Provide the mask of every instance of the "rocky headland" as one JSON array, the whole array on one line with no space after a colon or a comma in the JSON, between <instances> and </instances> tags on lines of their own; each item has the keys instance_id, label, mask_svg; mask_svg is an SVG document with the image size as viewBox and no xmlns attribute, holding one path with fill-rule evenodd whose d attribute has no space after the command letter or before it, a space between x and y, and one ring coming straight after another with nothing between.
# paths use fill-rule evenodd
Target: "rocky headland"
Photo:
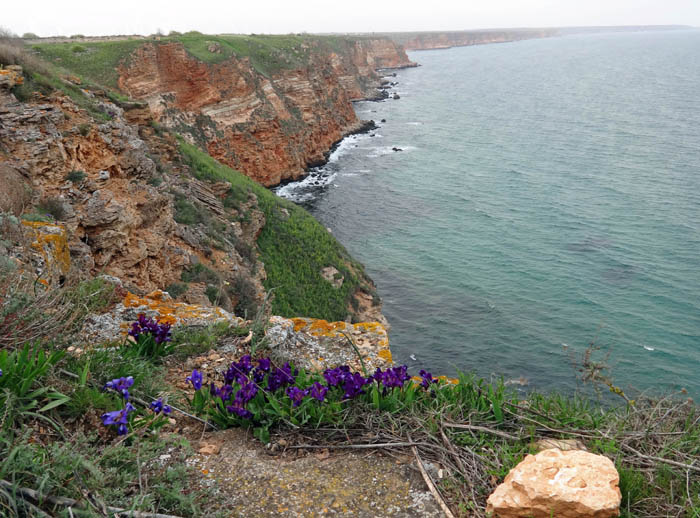
<instances>
[{"instance_id":1,"label":"rocky headland","mask_svg":"<svg viewBox=\"0 0 700 518\"><path fill-rule=\"evenodd\" d=\"M407 50L421 50L442 49L460 46L466 46L510 42L523 40L559 36L559 30L551 28L533 29L501 29L434 32L413 32L385 33L381 34Z\"/></svg>"}]
</instances>

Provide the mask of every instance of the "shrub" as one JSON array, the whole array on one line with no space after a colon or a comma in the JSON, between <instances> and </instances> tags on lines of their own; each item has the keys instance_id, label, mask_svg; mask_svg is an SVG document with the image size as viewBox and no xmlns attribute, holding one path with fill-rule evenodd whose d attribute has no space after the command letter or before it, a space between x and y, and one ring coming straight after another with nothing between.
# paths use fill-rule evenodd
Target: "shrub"
<instances>
[{"instance_id":1,"label":"shrub","mask_svg":"<svg viewBox=\"0 0 700 518\"><path fill-rule=\"evenodd\" d=\"M216 286L210 285L206 287L205 293L207 297L212 304L218 304L222 298L220 290Z\"/></svg>"},{"instance_id":2,"label":"shrub","mask_svg":"<svg viewBox=\"0 0 700 518\"><path fill-rule=\"evenodd\" d=\"M79 183L83 181L86 177L86 175L84 171L77 170L73 170L66 176L66 180L70 181L73 183Z\"/></svg>"},{"instance_id":3,"label":"shrub","mask_svg":"<svg viewBox=\"0 0 700 518\"><path fill-rule=\"evenodd\" d=\"M208 222L209 219L207 214L198 206L187 201L184 196L180 194L176 194L175 199L175 215L174 217L177 223L191 225Z\"/></svg>"},{"instance_id":4,"label":"shrub","mask_svg":"<svg viewBox=\"0 0 700 518\"><path fill-rule=\"evenodd\" d=\"M88 50L82 45L76 44L71 47L71 51L74 53L80 53L85 52Z\"/></svg>"},{"instance_id":5,"label":"shrub","mask_svg":"<svg viewBox=\"0 0 700 518\"><path fill-rule=\"evenodd\" d=\"M59 221L63 220L66 216L66 214L63 203L60 199L56 198L48 198L39 203L38 210L51 216L55 219Z\"/></svg>"},{"instance_id":6,"label":"shrub","mask_svg":"<svg viewBox=\"0 0 700 518\"><path fill-rule=\"evenodd\" d=\"M79 133L83 136L87 136L90 132L91 128L91 125L87 123L81 123L78 127L78 129Z\"/></svg>"},{"instance_id":7,"label":"shrub","mask_svg":"<svg viewBox=\"0 0 700 518\"><path fill-rule=\"evenodd\" d=\"M257 314L259 307L256 288L252 282L245 276L241 275L237 275L228 289L230 297L236 301L234 311L236 315L246 318L251 318Z\"/></svg>"},{"instance_id":8,"label":"shrub","mask_svg":"<svg viewBox=\"0 0 700 518\"><path fill-rule=\"evenodd\" d=\"M219 277L214 271L202 264L198 263L187 270L184 270L181 275L181 280L184 282L201 282L209 284L219 284Z\"/></svg>"},{"instance_id":9,"label":"shrub","mask_svg":"<svg viewBox=\"0 0 700 518\"><path fill-rule=\"evenodd\" d=\"M37 39L40 37L36 34L31 32L27 32L22 35L22 39Z\"/></svg>"},{"instance_id":10,"label":"shrub","mask_svg":"<svg viewBox=\"0 0 700 518\"><path fill-rule=\"evenodd\" d=\"M175 282L166 287L166 290L170 296L176 299L183 294L188 291L188 285L185 283Z\"/></svg>"}]
</instances>

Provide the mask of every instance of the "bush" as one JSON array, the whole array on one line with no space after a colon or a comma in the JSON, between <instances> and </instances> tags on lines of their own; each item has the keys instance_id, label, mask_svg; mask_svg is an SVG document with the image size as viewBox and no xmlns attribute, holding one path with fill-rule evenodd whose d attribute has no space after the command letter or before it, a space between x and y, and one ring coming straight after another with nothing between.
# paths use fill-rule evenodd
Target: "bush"
<instances>
[{"instance_id":1,"label":"bush","mask_svg":"<svg viewBox=\"0 0 700 518\"><path fill-rule=\"evenodd\" d=\"M85 172L78 170L73 170L66 176L66 180L70 181L73 183L79 183L83 181L86 177L86 176Z\"/></svg>"},{"instance_id":2,"label":"bush","mask_svg":"<svg viewBox=\"0 0 700 518\"><path fill-rule=\"evenodd\" d=\"M86 136L90 133L91 127L91 125L87 123L83 123L78 126L78 130L79 132L82 136Z\"/></svg>"},{"instance_id":3,"label":"bush","mask_svg":"<svg viewBox=\"0 0 700 518\"><path fill-rule=\"evenodd\" d=\"M27 32L22 35L22 39L37 39L40 37L36 34L31 32Z\"/></svg>"},{"instance_id":4,"label":"bush","mask_svg":"<svg viewBox=\"0 0 700 518\"><path fill-rule=\"evenodd\" d=\"M175 282L166 287L166 290L170 296L176 299L176 298L188 291L188 285L185 283Z\"/></svg>"},{"instance_id":5,"label":"bush","mask_svg":"<svg viewBox=\"0 0 700 518\"><path fill-rule=\"evenodd\" d=\"M219 289L212 285L206 287L205 293L209 300L213 304L218 304L221 299L221 293Z\"/></svg>"},{"instance_id":6,"label":"bush","mask_svg":"<svg viewBox=\"0 0 700 518\"><path fill-rule=\"evenodd\" d=\"M202 264L198 263L189 269L182 272L181 276L181 280L186 283L191 282L200 282L210 284L218 284L220 279L214 271Z\"/></svg>"},{"instance_id":7,"label":"bush","mask_svg":"<svg viewBox=\"0 0 700 518\"><path fill-rule=\"evenodd\" d=\"M175 214L174 219L181 224L192 225L202 223L206 223L209 221L208 214L198 206L189 202L182 194L175 194L175 204L174 202Z\"/></svg>"},{"instance_id":8,"label":"bush","mask_svg":"<svg viewBox=\"0 0 700 518\"><path fill-rule=\"evenodd\" d=\"M85 52L87 51L86 47L82 46L83 45L76 44L71 47L71 51L74 53L80 53Z\"/></svg>"},{"instance_id":9,"label":"bush","mask_svg":"<svg viewBox=\"0 0 700 518\"><path fill-rule=\"evenodd\" d=\"M56 198L47 198L38 205L38 210L51 216L58 221L62 221L66 216L66 214L63 203L60 199Z\"/></svg>"},{"instance_id":10,"label":"bush","mask_svg":"<svg viewBox=\"0 0 700 518\"><path fill-rule=\"evenodd\" d=\"M246 277L242 275L238 275L233 280L233 284L228 288L229 296L236 301L234 311L236 315L246 318L252 318L257 314L259 307L257 296L257 292L253 283Z\"/></svg>"}]
</instances>

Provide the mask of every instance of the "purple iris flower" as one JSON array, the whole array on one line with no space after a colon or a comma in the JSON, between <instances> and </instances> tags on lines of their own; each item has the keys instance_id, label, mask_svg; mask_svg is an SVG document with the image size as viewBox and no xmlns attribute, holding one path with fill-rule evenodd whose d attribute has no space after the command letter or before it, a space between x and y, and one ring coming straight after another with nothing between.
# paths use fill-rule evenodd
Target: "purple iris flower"
<instances>
[{"instance_id":1,"label":"purple iris flower","mask_svg":"<svg viewBox=\"0 0 700 518\"><path fill-rule=\"evenodd\" d=\"M256 384L252 382L249 382L241 387L241 388L236 394L235 398L241 400L243 404L247 404L250 400L254 398L258 391L258 388Z\"/></svg>"},{"instance_id":2,"label":"purple iris flower","mask_svg":"<svg viewBox=\"0 0 700 518\"><path fill-rule=\"evenodd\" d=\"M271 362L270 358L260 358L258 361L258 365L257 369L258 369L263 372L267 372L270 370Z\"/></svg>"},{"instance_id":3,"label":"purple iris flower","mask_svg":"<svg viewBox=\"0 0 700 518\"><path fill-rule=\"evenodd\" d=\"M128 415L136 409L131 403L127 402L124 409L106 413L102 415L103 424L106 426L117 424L118 426L117 431L118 435L123 435L127 433Z\"/></svg>"},{"instance_id":4,"label":"purple iris flower","mask_svg":"<svg viewBox=\"0 0 700 518\"><path fill-rule=\"evenodd\" d=\"M210 385L210 394L215 397L220 397L224 403L226 401L230 398L233 391L233 387L231 385L225 384L220 388L217 388L213 381Z\"/></svg>"},{"instance_id":5,"label":"purple iris flower","mask_svg":"<svg viewBox=\"0 0 700 518\"><path fill-rule=\"evenodd\" d=\"M186 378L186 381L189 381L193 386L195 390L200 390L202 386L203 377L201 372L195 369L194 369L191 375Z\"/></svg>"},{"instance_id":6,"label":"purple iris flower","mask_svg":"<svg viewBox=\"0 0 700 518\"><path fill-rule=\"evenodd\" d=\"M357 396L365 393L362 389L366 384L371 383L373 378L365 378L360 373L356 372L353 374L346 376L341 387L344 389L344 399L352 399Z\"/></svg>"},{"instance_id":7,"label":"purple iris flower","mask_svg":"<svg viewBox=\"0 0 700 518\"><path fill-rule=\"evenodd\" d=\"M272 369L268 377L268 382L267 391L274 391L289 384L293 384L299 371L295 368L293 372L290 365L287 361L282 368L278 368Z\"/></svg>"},{"instance_id":8,"label":"purple iris flower","mask_svg":"<svg viewBox=\"0 0 700 518\"><path fill-rule=\"evenodd\" d=\"M340 385L350 374L350 369L348 365L344 365L332 369L328 369L324 371L323 375L326 381L330 387L334 387Z\"/></svg>"},{"instance_id":9,"label":"purple iris flower","mask_svg":"<svg viewBox=\"0 0 700 518\"><path fill-rule=\"evenodd\" d=\"M293 403L293 407L298 407L302 402L306 394L307 393L297 387L293 386L287 388L286 391L287 396L291 399Z\"/></svg>"},{"instance_id":10,"label":"purple iris flower","mask_svg":"<svg viewBox=\"0 0 700 518\"><path fill-rule=\"evenodd\" d=\"M422 378L421 385L422 386L427 389L428 388L430 384L436 383L439 381L432 377L432 374L424 370L420 370L419 373L420 377Z\"/></svg>"},{"instance_id":11,"label":"purple iris flower","mask_svg":"<svg viewBox=\"0 0 700 518\"><path fill-rule=\"evenodd\" d=\"M319 382L314 382L314 384L306 390L306 393L320 402L323 402L328 391L328 387L320 384Z\"/></svg>"},{"instance_id":12,"label":"purple iris flower","mask_svg":"<svg viewBox=\"0 0 700 518\"><path fill-rule=\"evenodd\" d=\"M0 378L3 374L3 372L1 368L0 371Z\"/></svg>"},{"instance_id":13,"label":"purple iris flower","mask_svg":"<svg viewBox=\"0 0 700 518\"><path fill-rule=\"evenodd\" d=\"M154 341L158 344L171 341L171 325L167 323L160 324L155 318L148 318L141 314L139 316L137 321L132 324L132 327L128 334L137 340L141 334L149 334L153 337Z\"/></svg>"},{"instance_id":14,"label":"purple iris flower","mask_svg":"<svg viewBox=\"0 0 700 518\"><path fill-rule=\"evenodd\" d=\"M390 368L383 372L378 368L373 377L377 382L383 384L385 388L403 387L405 382L409 380L410 378L407 371L407 366L406 365Z\"/></svg>"},{"instance_id":15,"label":"purple iris flower","mask_svg":"<svg viewBox=\"0 0 700 518\"><path fill-rule=\"evenodd\" d=\"M245 419L249 419L253 417L252 413L245 409L239 401L235 401L232 405L226 407L227 411L234 413L240 417Z\"/></svg>"},{"instance_id":16,"label":"purple iris flower","mask_svg":"<svg viewBox=\"0 0 700 518\"><path fill-rule=\"evenodd\" d=\"M133 376L128 376L115 379L106 383L102 390L113 390L120 393L127 402L130 396L128 389L133 385L134 381Z\"/></svg>"},{"instance_id":17,"label":"purple iris flower","mask_svg":"<svg viewBox=\"0 0 700 518\"><path fill-rule=\"evenodd\" d=\"M162 397L157 399L153 401L150 406L150 409L154 411L155 414L163 413L163 415L169 415L173 409L168 405L163 403Z\"/></svg>"}]
</instances>

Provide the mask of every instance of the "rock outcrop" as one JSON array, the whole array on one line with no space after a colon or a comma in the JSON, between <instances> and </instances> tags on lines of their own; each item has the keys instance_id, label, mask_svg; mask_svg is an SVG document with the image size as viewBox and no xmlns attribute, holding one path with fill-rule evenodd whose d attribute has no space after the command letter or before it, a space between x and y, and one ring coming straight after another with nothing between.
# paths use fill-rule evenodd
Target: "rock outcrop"
<instances>
[{"instance_id":1,"label":"rock outcrop","mask_svg":"<svg viewBox=\"0 0 700 518\"><path fill-rule=\"evenodd\" d=\"M377 367L384 369L393 365L387 332L383 325L377 322L367 322L352 324L344 322L328 322L320 319L300 318L288 319L274 315L269 321L266 332L266 346L274 352L277 358L293 362L296 366L318 371L344 364L348 365L361 372L363 364L372 373ZM174 301L167 292L157 290L144 296L129 293L107 313L88 317L80 334L86 344L124 341L131 324L142 314L175 327L194 328L203 328L223 321L233 327L242 327L251 324L219 307L205 306ZM218 352L224 355L231 352L229 362L237 359L238 350L224 346ZM357 355L362 354L362 361Z\"/></svg>"},{"instance_id":2,"label":"rock outcrop","mask_svg":"<svg viewBox=\"0 0 700 518\"><path fill-rule=\"evenodd\" d=\"M573 518L607 518L619 516L619 506L622 498L619 487L619 476L612 462L606 457L576 450L564 451L557 449L547 449L535 455L529 455L508 474L502 484L498 486L487 502L487 512L493 513L494 518Z\"/></svg>"},{"instance_id":3,"label":"rock outcrop","mask_svg":"<svg viewBox=\"0 0 700 518\"><path fill-rule=\"evenodd\" d=\"M387 39L342 39L338 49L330 49L321 42L312 40L290 50L289 54L305 56L294 66L286 64L262 73L248 57L240 58L233 56L210 64L195 57L178 41L146 43L135 50L120 67L119 87L129 96L147 102L159 122L168 127L177 129L207 149L212 156L268 187L300 178L308 167L323 163L330 148L345 135L362 129L363 121L357 120L351 100L379 97L377 69L413 66L402 49Z\"/></svg>"}]
</instances>

